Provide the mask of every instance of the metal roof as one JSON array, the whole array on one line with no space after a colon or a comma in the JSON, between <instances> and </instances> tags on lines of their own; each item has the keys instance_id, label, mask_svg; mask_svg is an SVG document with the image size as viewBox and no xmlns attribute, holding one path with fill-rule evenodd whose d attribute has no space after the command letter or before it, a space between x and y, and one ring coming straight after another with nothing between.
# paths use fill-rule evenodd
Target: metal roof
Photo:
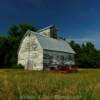
<instances>
[{"instance_id":1,"label":"metal roof","mask_svg":"<svg viewBox=\"0 0 100 100\"><path fill-rule=\"evenodd\" d=\"M48 37L44 35L42 35L36 32L30 31L31 32L35 35L37 36L35 37L37 37L39 42L43 49L55 51L66 52L70 53L74 53L75 55L75 52L74 51L68 43L68 42L60 39L56 39L49 37Z\"/></svg>"},{"instance_id":2,"label":"metal roof","mask_svg":"<svg viewBox=\"0 0 100 100\"><path fill-rule=\"evenodd\" d=\"M47 29L50 29L51 27L55 27L55 25L52 25L48 26L37 31L40 32L41 32Z\"/></svg>"}]
</instances>

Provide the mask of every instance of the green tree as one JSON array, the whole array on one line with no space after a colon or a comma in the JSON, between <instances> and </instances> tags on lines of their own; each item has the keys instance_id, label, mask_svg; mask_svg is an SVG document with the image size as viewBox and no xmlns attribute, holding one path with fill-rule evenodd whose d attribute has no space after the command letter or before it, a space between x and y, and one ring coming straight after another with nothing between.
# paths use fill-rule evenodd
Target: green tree
<instances>
[{"instance_id":1,"label":"green tree","mask_svg":"<svg viewBox=\"0 0 100 100\"><path fill-rule=\"evenodd\" d=\"M88 42L84 44L80 45L76 43L73 41L71 41L70 44L75 51L76 53L75 57L76 63L76 65L80 66L78 67L87 68L98 68L99 67L100 69L100 61L99 63L100 59L100 53L99 55L100 51L96 50L96 49L92 43L90 42Z\"/></svg>"},{"instance_id":2,"label":"green tree","mask_svg":"<svg viewBox=\"0 0 100 100\"><path fill-rule=\"evenodd\" d=\"M36 28L31 25L27 24L22 24L18 25L14 25L9 29L8 36L8 42L9 40L8 44L9 42L8 46L9 44L8 48L9 46L8 53L7 59L8 59L6 63L8 65L6 66L12 67L17 64L17 54L20 43L22 38L28 29L29 30L36 31Z\"/></svg>"},{"instance_id":3,"label":"green tree","mask_svg":"<svg viewBox=\"0 0 100 100\"><path fill-rule=\"evenodd\" d=\"M80 66L80 60L79 62L80 59L81 54L80 56L81 53L81 46L77 43L76 43L73 41L71 41L70 44L73 49L74 50L76 54L75 55L75 61L76 65Z\"/></svg>"},{"instance_id":4,"label":"green tree","mask_svg":"<svg viewBox=\"0 0 100 100\"><path fill-rule=\"evenodd\" d=\"M9 55L9 51L12 51L10 50L11 44L8 40L7 37L0 36L0 68L3 68L9 64L6 63L10 60L8 58L10 54Z\"/></svg>"}]
</instances>

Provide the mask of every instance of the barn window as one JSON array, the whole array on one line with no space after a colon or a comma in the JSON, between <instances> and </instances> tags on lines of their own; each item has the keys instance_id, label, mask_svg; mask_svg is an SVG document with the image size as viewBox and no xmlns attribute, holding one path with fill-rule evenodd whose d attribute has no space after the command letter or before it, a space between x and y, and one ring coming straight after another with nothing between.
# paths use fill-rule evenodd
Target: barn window
<instances>
[{"instance_id":1,"label":"barn window","mask_svg":"<svg viewBox=\"0 0 100 100\"><path fill-rule=\"evenodd\" d=\"M61 56L61 60L64 60L64 56Z\"/></svg>"},{"instance_id":2,"label":"barn window","mask_svg":"<svg viewBox=\"0 0 100 100\"><path fill-rule=\"evenodd\" d=\"M73 60L73 55L69 54L68 56L68 60L71 61Z\"/></svg>"},{"instance_id":3,"label":"barn window","mask_svg":"<svg viewBox=\"0 0 100 100\"><path fill-rule=\"evenodd\" d=\"M48 54L44 54L44 59L52 59L52 56Z\"/></svg>"}]
</instances>

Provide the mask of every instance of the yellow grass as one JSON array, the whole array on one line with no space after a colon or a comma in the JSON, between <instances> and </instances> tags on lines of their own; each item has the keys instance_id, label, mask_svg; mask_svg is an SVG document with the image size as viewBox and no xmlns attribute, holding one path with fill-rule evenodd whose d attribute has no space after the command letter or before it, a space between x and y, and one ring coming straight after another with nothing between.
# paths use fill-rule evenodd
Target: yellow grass
<instances>
[{"instance_id":1,"label":"yellow grass","mask_svg":"<svg viewBox=\"0 0 100 100\"><path fill-rule=\"evenodd\" d=\"M1 69L0 72L0 100L39 100L37 99L42 100L80 100L100 100L100 69L80 69L78 73L63 74L59 73L45 72L31 71L27 71L15 69Z\"/></svg>"}]
</instances>

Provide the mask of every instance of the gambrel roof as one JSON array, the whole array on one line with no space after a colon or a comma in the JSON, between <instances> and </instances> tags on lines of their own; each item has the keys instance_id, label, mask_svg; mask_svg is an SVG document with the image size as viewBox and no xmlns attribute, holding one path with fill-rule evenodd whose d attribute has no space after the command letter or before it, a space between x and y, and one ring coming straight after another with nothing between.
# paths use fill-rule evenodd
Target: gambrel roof
<instances>
[{"instance_id":1,"label":"gambrel roof","mask_svg":"<svg viewBox=\"0 0 100 100\"><path fill-rule=\"evenodd\" d=\"M39 33L28 30L27 32L25 33L29 32L27 33L31 33L34 34L37 38L41 46L44 50L51 50L53 51L64 52L76 54L75 53L74 51L68 43L67 41L59 39L55 39L50 37L48 37L44 35L39 34Z\"/></svg>"}]
</instances>

